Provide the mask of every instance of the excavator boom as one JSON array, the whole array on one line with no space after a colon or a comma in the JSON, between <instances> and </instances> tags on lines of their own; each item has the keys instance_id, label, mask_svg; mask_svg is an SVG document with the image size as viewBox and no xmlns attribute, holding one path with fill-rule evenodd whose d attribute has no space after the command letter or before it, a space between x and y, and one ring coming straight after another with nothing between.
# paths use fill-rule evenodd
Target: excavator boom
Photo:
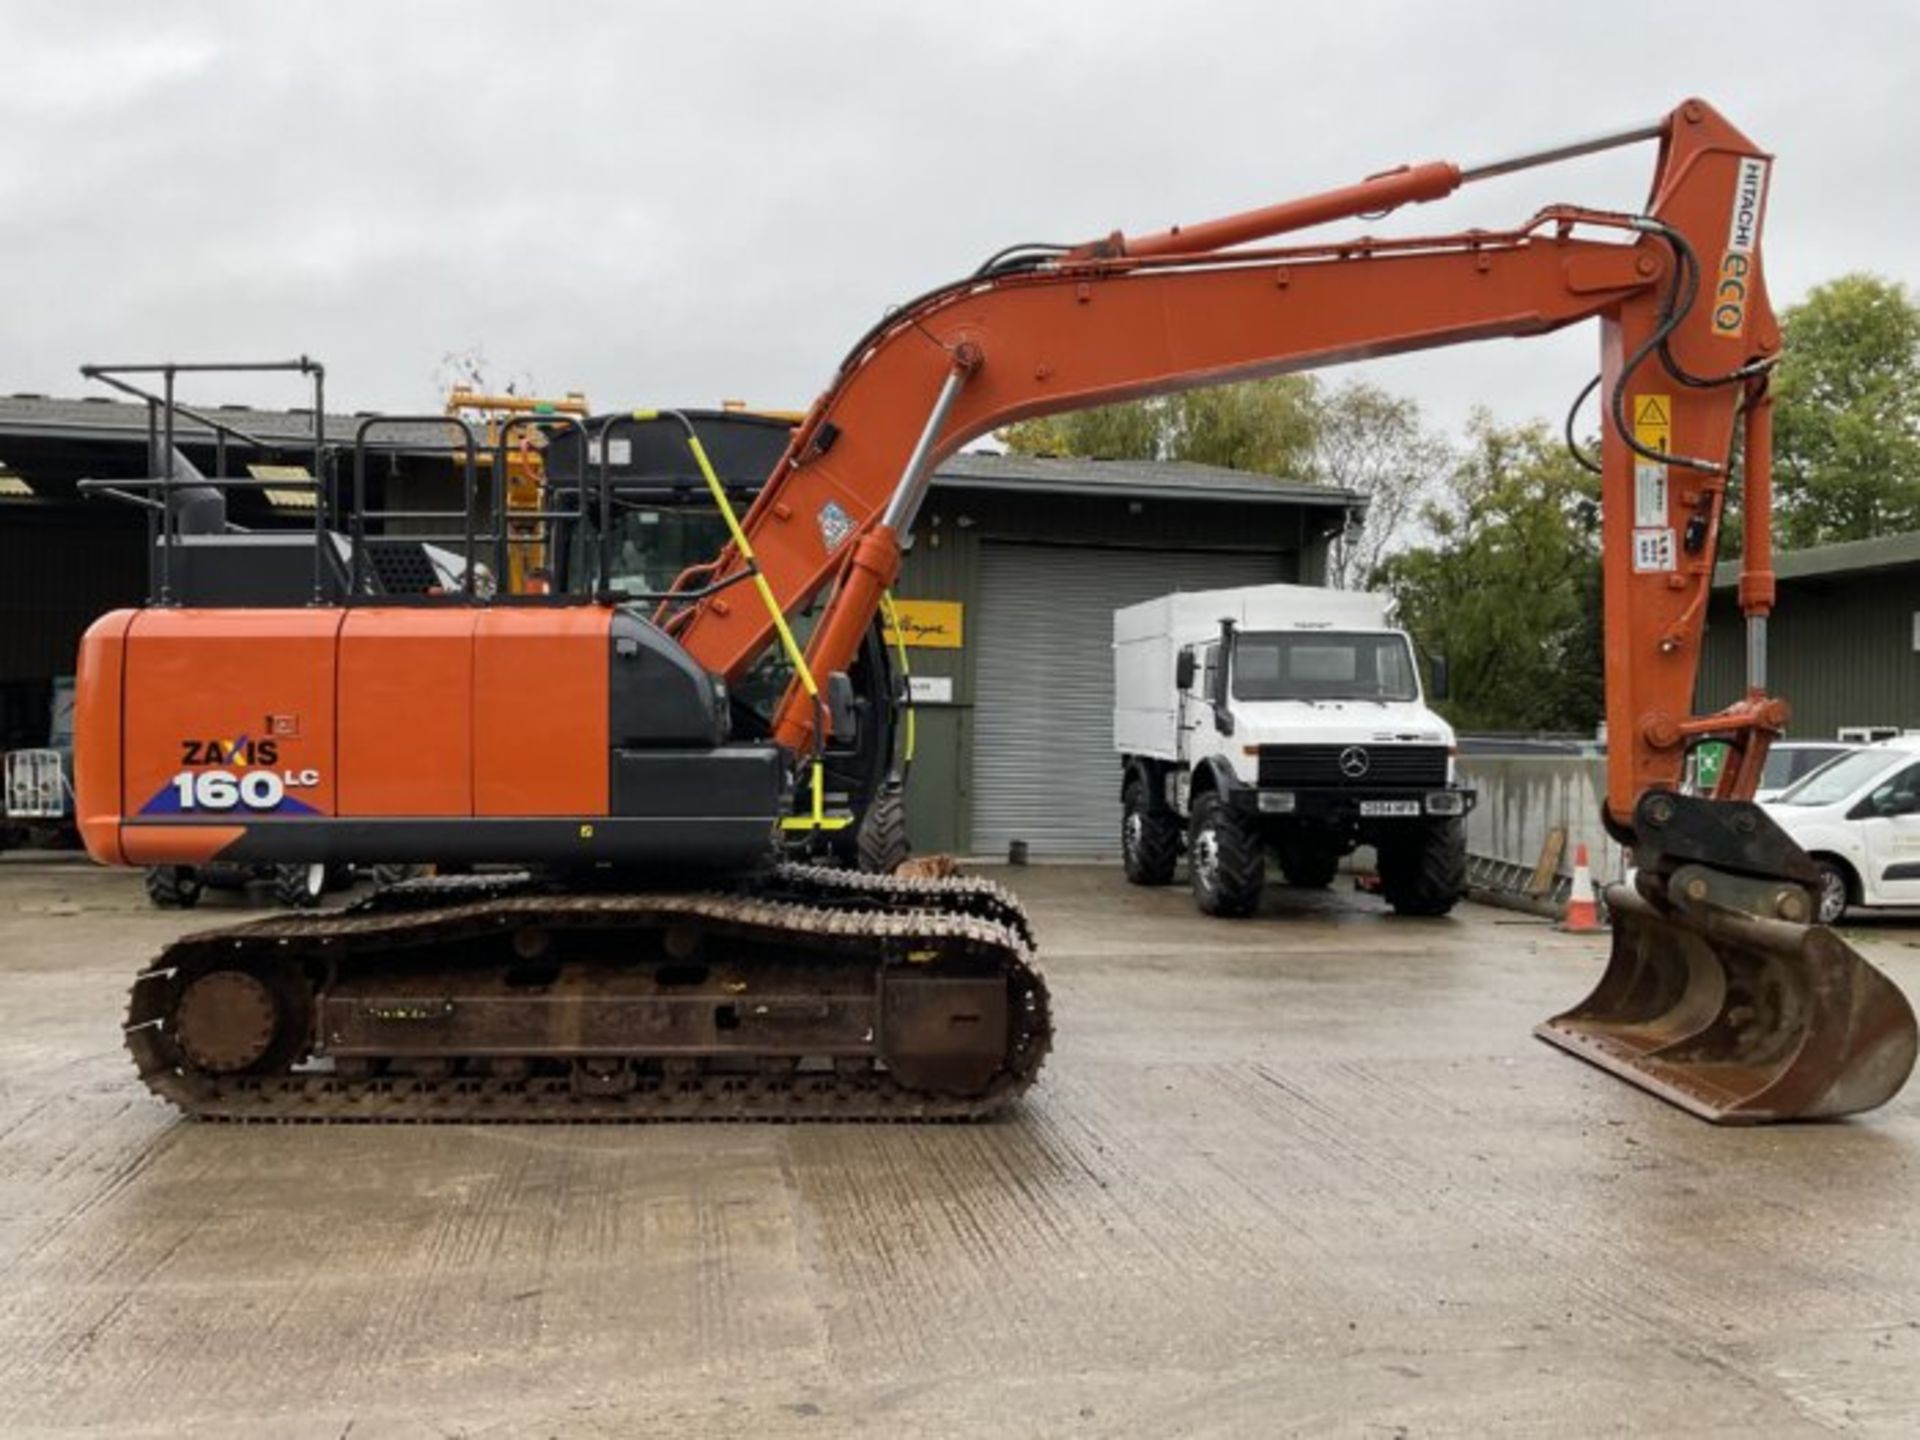
<instances>
[{"instance_id":1,"label":"excavator boom","mask_svg":"<svg viewBox=\"0 0 1920 1440\"><path fill-rule=\"evenodd\" d=\"M743 525L757 565L786 612L834 586L807 656L816 675L843 667L891 578L930 468L971 440L1021 418L1149 395L1499 337L1530 337L1593 318L1602 322L1603 508L1606 521L1609 730L1619 738L1610 764L1609 809L1624 824L1642 790L1679 784L1685 750L1673 728L1689 717L1731 442L1748 387L1734 376L1762 376L1781 344L1760 266L1759 219L1769 158L1702 101L1687 101L1658 125L1465 169L1440 162L1403 168L1341 190L1135 240L1120 235L954 283L902 308L860 342L808 416ZM1554 206L1516 229L1254 249L1238 247L1308 226L1443 197L1462 184L1590 150L1658 137L1661 159L1644 216ZM688 651L715 673L740 675L772 638L767 612L722 596L695 605L675 629ZM1700 256L1719 266L1735 224L1743 225L1726 301L1703 302ZM804 753L813 713L795 690L783 712L779 739ZM1749 552L1768 556L1766 507L1747 506ZM1751 604L1764 613L1770 574L1756 571ZM737 549L722 559L722 575L743 565ZM1667 362L1688 376L1722 383L1684 385Z\"/></svg>"}]
</instances>

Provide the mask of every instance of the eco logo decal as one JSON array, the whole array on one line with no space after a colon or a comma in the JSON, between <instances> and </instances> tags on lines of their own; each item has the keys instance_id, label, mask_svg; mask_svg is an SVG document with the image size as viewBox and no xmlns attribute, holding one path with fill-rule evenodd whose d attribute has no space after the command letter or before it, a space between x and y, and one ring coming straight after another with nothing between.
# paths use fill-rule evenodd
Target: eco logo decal
<instances>
[{"instance_id":1,"label":"eco logo decal","mask_svg":"<svg viewBox=\"0 0 1920 1440\"><path fill-rule=\"evenodd\" d=\"M1768 178L1768 162L1755 157L1740 158L1727 244L1716 278L1712 324L1713 334L1725 337L1739 337L1744 333L1754 266L1753 255L1757 243Z\"/></svg>"}]
</instances>

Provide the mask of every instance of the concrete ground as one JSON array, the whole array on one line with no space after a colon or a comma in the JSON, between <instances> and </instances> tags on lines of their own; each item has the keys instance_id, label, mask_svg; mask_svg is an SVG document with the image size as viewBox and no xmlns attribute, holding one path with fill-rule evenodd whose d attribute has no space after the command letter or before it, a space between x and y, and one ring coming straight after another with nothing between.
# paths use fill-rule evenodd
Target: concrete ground
<instances>
[{"instance_id":1,"label":"concrete ground","mask_svg":"<svg viewBox=\"0 0 1920 1440\"><path fill-rule=\"evenodd\" d=\"M172 934L238 913L209 906L190 918L147 910L135 879L83 867L0 863L0 1433L229 1436L1046 1435L1915 1434L1920 1420L1920 1086L1861 1122L1750 1131L1713 1130L1529 1038L1531 1023L1585 993L1604 945L1476 906L1442 922L1398 921L1361 895L1274 896L1256 923L1205 922L1180 890L1130 891L1113 868L1038 868L1012 874L1039 925L1061 1033L1041 1084L1010 1119L972 1127L234 1128L184 1122L140 1089L118 1044L117 1019L133 968ZM1903 928L1879 926L1861 943L1909 992L1920 991L1920 958Z\"/></svg>"}]
</instances>

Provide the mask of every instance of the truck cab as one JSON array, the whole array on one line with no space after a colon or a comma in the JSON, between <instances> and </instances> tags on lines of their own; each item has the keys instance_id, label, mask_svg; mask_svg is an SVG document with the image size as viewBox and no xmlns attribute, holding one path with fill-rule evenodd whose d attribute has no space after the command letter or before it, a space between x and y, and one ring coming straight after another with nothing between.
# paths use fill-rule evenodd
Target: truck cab
<instances>
[{"instance_id":1,"label":"truck cab","mask_svg":"<svg viewBox=\"0 0 1920 1440\"><path fill-rule=\"evenodd\" d=\"M1184 851L1196 902L1210 915L1245 915L1257 908L1270 854L1290 885L1316 889L1331 883L1341 859L1363 843L1376 848L1383 895L1399 914L1444 915L1465 889L1464 819L1475 794L1455 781L1453 729L1426 705L1410 638L1391 624L1387 597L1286 584L1173 595L1118 611L1115 616L1116 746L1121 760L1122 846L1130 881L1164 885Z\"/></svg>"}]
</instances>

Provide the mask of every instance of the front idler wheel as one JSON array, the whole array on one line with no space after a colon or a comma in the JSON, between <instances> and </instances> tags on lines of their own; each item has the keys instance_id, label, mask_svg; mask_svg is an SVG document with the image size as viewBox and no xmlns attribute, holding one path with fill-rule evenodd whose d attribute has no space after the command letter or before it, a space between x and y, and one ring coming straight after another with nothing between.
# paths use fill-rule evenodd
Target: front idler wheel
<instances>
[{"instance_id":1,"label":"front idler wheel","mask_svg":"<svg viewBox=\"0 0 1920 1440\"><path fill-rule=\"evenodd\" d=\"M206 972L187 980L173 1008L170 1029L173 1042L190 1068L207 1075L229 1076L285 1070L307 1050L307 989L297 975L223 968Z\"/></svg>"}]
</instances>

